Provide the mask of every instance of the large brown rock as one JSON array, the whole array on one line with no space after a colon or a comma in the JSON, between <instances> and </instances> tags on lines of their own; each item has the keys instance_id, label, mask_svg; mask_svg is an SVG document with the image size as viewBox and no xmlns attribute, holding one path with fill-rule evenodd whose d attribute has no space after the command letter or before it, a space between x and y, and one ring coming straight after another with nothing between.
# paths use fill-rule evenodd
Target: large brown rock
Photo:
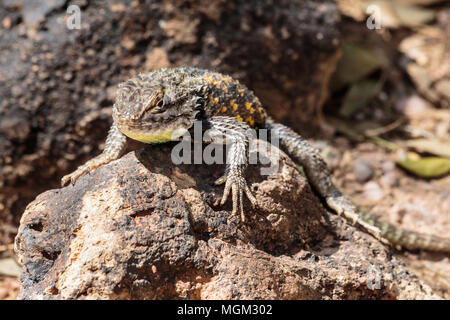
<instances>
[{"instance_id":1,"label":"large brown rock","mask_svg":"<svg viewBox=\"0 0 450 320\"><path fill-rule=\"evenodd\" d=\"M80 178L75 185L45 192L29 204L22 217L19 233L16 239L16 251L23 265L19 299L414 299L437 298L426 285L422 284L386 247L370 236L345 223L340 217L327 213L293 162L282 153L278 171L268 176L260 176L260 166L251 165L247 173L248 180L257 199L258 207L253 209L245 202L247 220L244 224L239 217L230 213L230 202L223 207L218 204L224 188L212 184L223 172L223 165L172 165L170 156L171 145L160 145L133 152Z\"/></svg>"},{"instance_id":2,"label":"large brown rock","mask_svg":"<svg viewBox=\"0 0 450 320\"><path fill-rule=\"evenodd\" d=\"M256 0L236 1L210 0L86 1L6 0L0 2L0 44L0 72L0 211L0 241L7 242L15 232L2 226L16 224L26 205L40 193L59 185L59 179L87 159L99 153L112 120L110 116L116 85L137 73L161 67L184 65L202 67L230 74L255 90L272 115L302 130L311 128L311 118L323 103L330 74L334 70L339 44L339 13L334 0ZM81 28L70 30L66 25L68 15L65 10L69 4L81 7Z\"/></svg>"}]
</instances>

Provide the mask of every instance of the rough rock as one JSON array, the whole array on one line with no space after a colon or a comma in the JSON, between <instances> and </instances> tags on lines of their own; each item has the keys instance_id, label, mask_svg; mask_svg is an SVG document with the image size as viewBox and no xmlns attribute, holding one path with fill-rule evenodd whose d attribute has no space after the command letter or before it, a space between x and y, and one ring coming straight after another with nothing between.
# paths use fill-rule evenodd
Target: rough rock
<instances>
[{"instance_id":1,"label":"rough rock","mask_svg":"<svg viewBox=\"0 0 450 320\"><path fill-rule=\"evenodd\" d=\"M311 119L325 100L327 83L336 63L339 44L339 13L334 0L284 0L280 1L258 0L236 1L212 0L168 0L138 1L134 0L112 1L9 0L0 2L0 43L6 45L0 47L0 165L0 236L6 244L15 231L6 230L5 225L16 225L24 208L37 194L59 185L59 179L87 159L99 153L112 120L110 115L116 85L137 73L161 67L185 65L207 68L230 74L255 90L272 115L301 130L311 129ZM77 5L81 8L80 29L68 29L66 23L71 15L66 12L68 5Z\"/></svg>"},{"instance_id":2,"label":"rough rock","mask_svg":"<svg viewBox=\"0 0 450 320\"><path fill-rule=\"evenodd\" d=\"M278 171L262 177L259 165L251 165L247 173L248 180L257 199L257 208L251 208L249 201L245 203L247 221L241 222L239 216L230 214L230 202L223 207L218 204L224 187L214 185L214 180L223 174L223 165L172 165L170 156L172 145L149 146L131 153L82 177L72 186L45 192L29 204L22 217L18 235L15 243L16 251L23 265L19 299L420 299L439 298L425 285L420 282L389 249L373 238L349 225L336 215L328 214L292 161L281 152ZM262 156L274 160L274 153L266 154L263 147Z\"/></svg>"}]
</instances>

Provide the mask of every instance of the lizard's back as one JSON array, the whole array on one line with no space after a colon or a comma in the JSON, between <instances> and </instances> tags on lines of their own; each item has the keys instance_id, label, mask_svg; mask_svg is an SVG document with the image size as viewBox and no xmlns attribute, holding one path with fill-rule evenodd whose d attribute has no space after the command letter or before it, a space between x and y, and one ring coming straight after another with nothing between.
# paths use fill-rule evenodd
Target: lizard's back
<instances>
[{"instance_id":1,"label":"lizard's back","mask_svg":"<svg viewBox=\"0 0 450 320\"><path fill-rule=\"evenodd\" d=\"M182 90L191 95L203 98L203 106L206 118L210 118L216 116L230 116L247 123L251 127L256 129L265 127L265 122L267 118L266 113L261 103L252 91L238 81L227 75L212 71L190 67L180 67L162 69L145 74L148 79L155 78L164 79L169 83L178 85L178 89L182 88Z\"/></svg>"}]
</instances>

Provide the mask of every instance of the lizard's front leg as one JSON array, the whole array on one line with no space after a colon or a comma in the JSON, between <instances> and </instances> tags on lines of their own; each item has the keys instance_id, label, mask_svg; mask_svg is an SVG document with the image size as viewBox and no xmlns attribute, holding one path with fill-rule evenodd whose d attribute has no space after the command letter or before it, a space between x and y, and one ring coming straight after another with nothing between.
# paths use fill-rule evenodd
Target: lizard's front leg
<instances>
[{"instance_id":1,"label":"lizard's front leg","mask_svg":"<svg viewBox=\"0 0 450 320\"><path fill-rule=\"evenodd\" d=\"M73 172L65 176L61 180L61 186L67 185L70 181L73 185L77 179L81 176L95 169L116 159L118 159L121 153L125 149L126 136L120 132L116 125L114 122L108 133L107 137L104 151L98 156L88 161L84 164L80 166Z\"/></svg>"},{"instance_id":2,"label":"lizard's front leg","mask_svg":"<svg viewBox=\"0 0 450 320\"><path fill-rule=\"evenodd\" d=\"M219 116L210 118L207 122L209 129L205 134L205 141L230 144L227 156L226 165L226 170L224 175L216 181L216 185L225 183L224 193L221 202L222 206L225 203L231 190L233 206L232 213L236 214L239 206L242 221L245 221L243 206L243 194L245 193L252 205L256 205L256 199L252 194L248 186L244 176L245 170L248 164L248 159L247 155L249 142L247 132L250 128L247 124L231 117L226 117Z\"/></svg>"}]
</instances>

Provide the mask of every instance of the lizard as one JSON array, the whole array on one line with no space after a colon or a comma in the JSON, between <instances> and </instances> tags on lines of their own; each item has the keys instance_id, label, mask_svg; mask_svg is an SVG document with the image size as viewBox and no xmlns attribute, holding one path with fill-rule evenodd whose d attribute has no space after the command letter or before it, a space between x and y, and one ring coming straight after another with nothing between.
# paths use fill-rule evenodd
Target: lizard
<instances>
[{"instance_id":1,"label":"lizard","mask_svg":"<svg viewBox=\"0 0 450 320\"><path fill-rule=\"evenodd\" d=\"M145 143L164 143L178 139L192 128L195 121L201 121L209 131L209 142L230 143L230 147L227 153L225 174L217 180L215 184L225 184L224 190L220 203L225 204L231 192L232 202L232 215L240 211L241 219L245 220L243 205L244 193L253 207L257 204L245 178L245 172L248 162L247 152L249 143L245 130L264 128L279 138L279 147L304 168L307 179L314 189L330 208L350 222L386 244L411 250L422 250L450 252L450 239L403 229L398 226L378 220L375 216L358 207L338 189L332 181L331 173L318 150L292 129L271 119L267 114L262 104L252 91L231 76L212 71L191 67L176 67L159 69L137 75L118 85L112 111L113 122L108 133L103 152L61 179L62 186L75 182L79 177L101 166L119 158L124 150L127 137Z\"/></svg>"}]
</instances>

